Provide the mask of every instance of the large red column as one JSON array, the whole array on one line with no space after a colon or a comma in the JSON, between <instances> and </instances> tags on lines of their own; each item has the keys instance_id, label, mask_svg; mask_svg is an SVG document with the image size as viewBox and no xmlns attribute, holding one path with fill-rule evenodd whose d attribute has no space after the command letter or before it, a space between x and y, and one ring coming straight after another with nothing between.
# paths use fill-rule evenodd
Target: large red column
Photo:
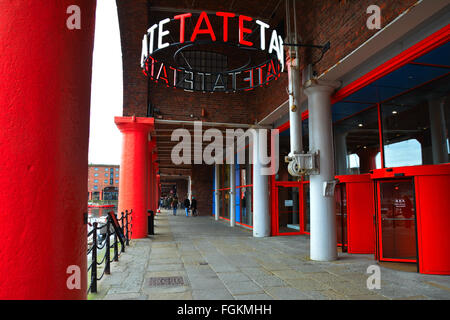
<instances>
[{"instance_id":1,"label":"large red column","mask_svg":"<svg viewBox=\"0 0 450 320\"><path fill-rule=\"evenodd\" d=\"M87 227L84 223L84 214L87 210L88 146L92 58L96 0L64 0L45 2L36 0L28 1L1 1L0 3L0 68L1 72L0 89L1 110L0 115L0 148L1 152L0 181L2 188L0 195L0 299L85 299L87 288L86 252L87 248ZM81 10L81 29L68 30L66 23L71 14L67 14L67 7L77 5ZM66 280L75 286L69 289ZM74 274L73 283L68 278Z\"/></svg>"},{"instance_id":2,"label":"large red column","mask_svg":"<svg viewBox=\"0 0 450 320\"><path fill-rule=\"evenodd\" d=\"M147 212L148 182L148 159L149 155L148 148L148 136L154 125L154 118L116 117L115 122L117 126L123 134L123 143L119 187L119 197L118 208L119 212L123 212L133 210L133 222L132 239L147 238L148 226Z\"/></svg>"}]
</instances>

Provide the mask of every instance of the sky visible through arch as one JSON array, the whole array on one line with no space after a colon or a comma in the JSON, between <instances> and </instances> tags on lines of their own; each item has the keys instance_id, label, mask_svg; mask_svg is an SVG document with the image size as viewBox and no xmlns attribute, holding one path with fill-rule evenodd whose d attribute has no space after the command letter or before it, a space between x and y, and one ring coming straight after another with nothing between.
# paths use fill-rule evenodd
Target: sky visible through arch
<instances>
[{"instance_id":1,"label":"sky visible through arch","mask_svg":"<svg viewBox=\"0 0 450 320\"><path fill-rule=\"evenodd\" d=\"M114 116L122 116L123 104L122 67L122 59L119 26L118 22L117 9L115 0L102 0L97 2L96 21L93 63L91 102L90 132L89 147L89 163L96 164L120 164L121 148L121 135L114 123Z\"/></svg>"}]
</instances>

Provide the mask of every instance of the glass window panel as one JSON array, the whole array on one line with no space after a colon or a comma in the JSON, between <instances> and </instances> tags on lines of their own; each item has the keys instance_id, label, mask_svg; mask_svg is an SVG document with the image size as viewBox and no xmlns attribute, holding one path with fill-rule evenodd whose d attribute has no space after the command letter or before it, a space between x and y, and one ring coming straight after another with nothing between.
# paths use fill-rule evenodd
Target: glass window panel
<instances>
[{"instance_id":1,"label":"glass window panel","mask_svg":"<svg viewBox=\"0 0 450 320\"><path fill-rule=\"evenodd\" d=\"M338 184L335 189L336 211L336 215L337 237L337 243L345 248L347 241L347 234L346 230L347 222L347 214L346 191L346 184Z\"/></svg>"},{"instance_id":2,"label":"glass window panel","mask_svg":"<svg viewBox=\"0 0 450 320\"><path fill-rule=\"evenodd\" d=\"M415 208L414 187L412 180L402 180L404 181L386 182L380 182L380 201L381 229L382 252L383 258L390 259L399 259L416 260L417 251L416 248Z\"/></svg>"},{"instance_id":3,"label":"glass window panel","mask_svg":"<svg viewBox=\"0 0 450 320\"><path fill-rule=\"evenodd\" d=\"M309 183L304 183L303 186L303 194L304 222L304 232L310 232L310 188Z\"/></svg>"},{"instance_id":4,"label":"glass window panel","mask_svg":"<svg viewBox=\"0 0 450 320\"><path fill-rule=\"evenodd\" d=\"M293 181L294 179L288 172L287 168L288 164L284 160L286 156L290 153L290 129L288 129L279 133L279 167L278 172L275 176L276 181Z\"/></svg>"},{"instance_id":5,"label":"glass window panel","mask_svg":"<svg viewBox=\"0 0 450 320\"><path fill-rule=\"evenodd\" d=\"M300 210L299 187L281 187L281 186L277 188L278 190L278 209L279 233L300 232L300 225L299 208Z\"/></svg>"},{"instance_id":6,"label":"glass window panel","mask_svg":"<svg viewBox=\"0 0 450 320\"><path fill-rule=\"evenodd\" d=\"M240 203L240 211L241 223L242 223L249 226L253 226L252 197L252 187L244 187L239 189Z\"/></svg>"},{"instance_id":7,"label":"glass window panel","mask_svg":"<svg viewBox=\"0 0 450 320\"><path fill-rule=\"evenodd\" d=\"M376 105L375 105L350 117L335 122L333 126L334 135L335 157L335 163L337 175L345 175L369 173L373 169L381 168L380 148L379 139L378 110Z\"/></svg>"},{"instance_id":8,"label":"glass window panel","mask_svg":"<svg viewBox=\"0 0 450 320\"><path fill-rule=\"evenodd\" d=\"M450 121L450 77L446 76L382 104L381 109L382 113L385 165L387 167L423 165L447 163L450 161L448 144Z\"/></svg>"}]
</instances>

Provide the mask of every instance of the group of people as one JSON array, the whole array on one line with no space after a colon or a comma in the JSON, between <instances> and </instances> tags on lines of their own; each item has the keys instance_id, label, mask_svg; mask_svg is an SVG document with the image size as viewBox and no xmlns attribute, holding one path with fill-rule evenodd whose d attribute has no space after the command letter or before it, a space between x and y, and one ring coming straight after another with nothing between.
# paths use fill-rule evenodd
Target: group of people
<instances>
[{"instance_id":1,"label":"group of people","mask_svg":"<svg viewBox=\"0 0 450 320\"><path fill-rule=\"evenodd\" d=\"M166 209L173 209L173 213L174 217L177 213L178 206L181 205L178 200L177 196L165 196L167 197L162 197L160 200L160 207ZM190 211L192 212L192 216L194 216L198 215L197 206L197 201L193 195L191 200L190 201L187 197L182 204L184 208L186 213L187 218L189 215Z\"/></svg>"}]
</instances>

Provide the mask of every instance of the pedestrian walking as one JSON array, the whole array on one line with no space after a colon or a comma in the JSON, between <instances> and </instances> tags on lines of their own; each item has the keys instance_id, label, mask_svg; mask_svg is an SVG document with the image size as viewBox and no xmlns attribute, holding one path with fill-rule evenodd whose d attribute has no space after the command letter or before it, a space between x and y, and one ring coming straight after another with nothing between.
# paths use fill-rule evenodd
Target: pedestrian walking
<instances>
[{"instance_id":1,"label":"pedestrian walking","mask_svg":"<svg viewBox=\"0 0 450 320\"><path fill-rule=\"evenodd\" d=\"M177 212L178 204L178 200L175 196L172 201L172 203L173 215L176 216Z\"/></svg>"},{"instance_id":2,"label":"pedestrian walking","mask_svg":"<svg viewBox=\"0 0 450 320\"><path fill-rule=\"evenodd\" d=\"M190 206L191 207L192 215L192 216L196 216L198 215L197 208L197 201L193 195L192 200Z\"/></svg>"},{"instance_id":3,"label":"pedestrian walking","mask_svg":"<svg viewBox=\"0 0 450 320\"><path fill-rule=\"evenodd\" d=\"M184 201L184 206L186 214L186 218L187 217L189 216L189 212L190 206L191 204L189 199L187 197Z\"/></svg>"}]
</instances>

